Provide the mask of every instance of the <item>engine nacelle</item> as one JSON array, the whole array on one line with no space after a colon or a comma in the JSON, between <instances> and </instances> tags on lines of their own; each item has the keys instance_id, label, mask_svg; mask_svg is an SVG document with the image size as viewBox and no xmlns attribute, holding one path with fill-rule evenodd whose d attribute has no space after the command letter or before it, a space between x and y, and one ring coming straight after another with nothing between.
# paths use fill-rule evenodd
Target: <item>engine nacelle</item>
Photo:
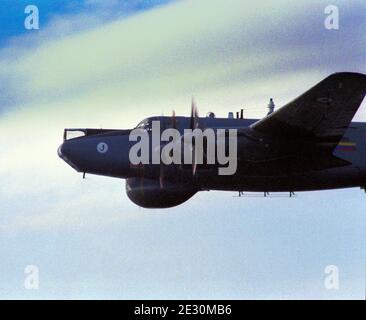
<instances>
[{"instance_id":1,"label":"engine nacelle","mask_svg":"<svg viewBox=\"0 0 366 320\"><path fill-rule=\"evenodd\" d=\"M146 208L170 208L182 204L194 195L198 191L189 186L184 186L167 182L165 182L161 188L159 181L145 178L128 178L126 181L126 193L130 200L139 206Z\"/></svg>"}]
</instances>

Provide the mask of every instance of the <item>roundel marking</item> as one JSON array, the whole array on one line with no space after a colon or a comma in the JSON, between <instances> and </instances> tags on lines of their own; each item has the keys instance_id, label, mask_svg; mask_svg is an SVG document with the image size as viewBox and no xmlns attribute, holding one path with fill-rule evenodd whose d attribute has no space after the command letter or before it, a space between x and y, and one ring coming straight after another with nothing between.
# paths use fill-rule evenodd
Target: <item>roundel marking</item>
<instances>
[{"instance_id":1,"label":"roundel marking","mask_svg":"<svg viewBox=\"0 0 366 320\"><path fill-rule=\"evenodd\" d=\"M97 151L102 154L106 153L108 150L108 146L105 142L101 142L99 143L98 143L97 147Z\"/></svg>"},{"instance_id":2,"label":"roundel marking","mask_svg":"<svg viewBox=\"0 0 366 320\"><path fill-rule=\"evenodd\" d=\"M328 103L332 102L332 99L330 98L318 98L317 101L321 103Z\"/></svg>"}]
</instances>

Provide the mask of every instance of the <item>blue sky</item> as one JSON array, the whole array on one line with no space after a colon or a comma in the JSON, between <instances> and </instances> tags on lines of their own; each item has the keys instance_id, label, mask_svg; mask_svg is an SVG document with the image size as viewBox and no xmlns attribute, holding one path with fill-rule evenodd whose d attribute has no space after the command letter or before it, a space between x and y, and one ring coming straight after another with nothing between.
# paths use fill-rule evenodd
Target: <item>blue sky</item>
<instances>
[{"instance_id":1,"label":"blue sky","mask_svg":"<svg viewBox=\"0 0 366 320\"><path fill-rule=\"evenodd\" d=\"M332 1L340 8L340 29L332 32L324 28L324 10L329 1L247 1L243 0L161 1L33 1L40 9L40 31L26 31L23 27L25 1L1 1L0 20L0 146L0 298L265 298L364 298L366 237L365 194L359 189L301 193L295 198L234 198L235 193L201 192L178 208L151 211L139 208L129 201L124 191L124 181L89 175L85 180L57 157L56 151L61 141L64 127L131 127L147 116L171 113L173 107L179 115L188 115L191 96L195 95L201 115L213 110L220 117L243 106L247 117L263 117L270 96L279 108L331 73L339 71L366 72L365 36L366 8L364 1ZM38 265L40 272L40 289L35 291L23 289L25 265ZM338 265L340 274L340 290L330 291L324 288L324 268L328 265ZM364 102L355 119L366 122Z\"/></svg>"},{"instance_id":2,"label":"blue sky","mask_svg":"<svg viewBox=\"0 0 366 320\"><path fill-rule=\"evenodd\" d=\"M8 39L17 36L30 32L24 28L24 21L25 15L24 10L27 5L33 5L37 6L41 14L40 25L45 26L55 16L74 15L91 12L96 13L100 10L108 9L108 15L104 16L105 20L109 20L113 18L130 15L147 10L156 6L166 4L172 0L113 0L99 1L101 0L83 0L79 1L75 0L63 1L33 0L35 1L19 0L1 0L1 4L0 18L2 29L0 36L0 46L4 45Z\"/></svg>"}]
</instances>

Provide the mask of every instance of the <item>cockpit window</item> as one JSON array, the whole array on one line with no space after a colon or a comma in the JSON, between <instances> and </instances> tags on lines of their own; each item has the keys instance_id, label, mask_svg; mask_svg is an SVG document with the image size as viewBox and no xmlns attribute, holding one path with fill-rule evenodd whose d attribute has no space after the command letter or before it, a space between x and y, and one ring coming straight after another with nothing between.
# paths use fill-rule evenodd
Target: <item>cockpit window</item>
<instances>
[{"instance_id":1,"label":"cockpit window","mask_svg":"<svg viewBox=\"0 0 366 320\"><path fill-rule=\"evenodd\" d=\"M139 129L151 130L151 124L149 120L147 119L146 119L142 121L135 127Z\"/></svg>"},{"instance_id":2,"label":"cockpit window","mask_svg":"<svg viewBox=\"0 0 366 320\"><path fill-rule=\"evenodd\" d=\"M64 132L64 140L68 140L80 137L87 135L86 134L85 130L79 129L65 129Z\"/></svg>"}]
</instances>

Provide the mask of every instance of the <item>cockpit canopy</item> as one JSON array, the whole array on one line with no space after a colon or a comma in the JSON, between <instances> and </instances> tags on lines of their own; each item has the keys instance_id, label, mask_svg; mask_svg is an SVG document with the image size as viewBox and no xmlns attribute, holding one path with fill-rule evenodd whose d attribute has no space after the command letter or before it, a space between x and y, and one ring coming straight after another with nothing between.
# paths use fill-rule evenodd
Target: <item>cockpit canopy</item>
<instances>
[{"instance_id":1,"label":"cockpit canopy","mask_svg":"<svg viewBox=\"0 0 366 320\"><path fill-rule=\"evenodd\" d=\"M149 118L143 120L135 127L139 129L144 129L146 130L151 129L151 122Z\"/></svg>"},{"instance_id":2,"label":"cockpit canopy","mask_svg":"<svg viewBox=\"0 0 366 320\"><path fill-rule=\"evenodd\" d=\"M81 137L86 135L86 133L85 129L65 129L64 132L63 140L65 141L68 140Z\"/></svg>"},{"instance_id":3,"label":"cockpit canopy","mask_svg":"<svg viewBox=\"0 0 366 320\"><path fill-rule=\"evenodd\" d=\"M111 129L103 129L83 128L78 128L74 129L64 129L63 140L65 141L69 140L93 135L109 133L114 132L123 133L127 133L131 130Z\"/></svg>"},{"instance_id":4,"label":"cockpit canopy","mask_svg":"<svg viewBox=\"0 0 366 320\"><path fill-rule=\"evenodd\" d=\"M145 130L150 131L152 130L152 122L154 121L158 121L160 126L161 131L162 130L167 129L167 128L178 127L179 122L180 120L176 118L172 121L172 117L165 117L161 116L163 117L155 117L147 118L141 121L136 127L136 128Z\"/></svg>"}]
</instances>

